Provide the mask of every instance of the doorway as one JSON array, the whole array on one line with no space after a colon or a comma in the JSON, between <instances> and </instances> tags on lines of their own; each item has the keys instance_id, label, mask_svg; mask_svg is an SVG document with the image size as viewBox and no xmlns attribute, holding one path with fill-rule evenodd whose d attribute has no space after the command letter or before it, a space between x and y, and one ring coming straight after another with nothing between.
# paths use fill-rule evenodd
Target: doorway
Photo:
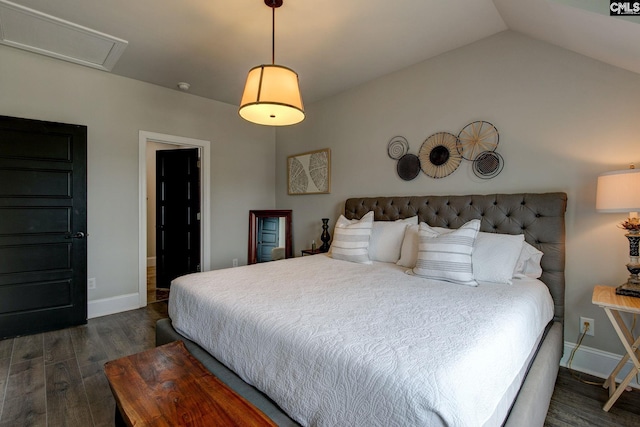
<instances>
[{"instance_id":1,"label":"doorway","mask_svg":"<svg viewBox=\"0 0 640 427\"><path fill-rule=\"evenodd\" d=\"M156 187L155 196L156 216L155 223L156 285L155 300L167 299L171 281L180 276L200 271L201 258L200 253L200 186L199 149L182 147L178 149L156 151L156 166L155 173ZM148 190L147 195L150 206L152 195Z\"/></svg>"},{"instance_id":2,"label":"doorway","mask_svg":"<svg viewBox=\"0 0 640 427\"><path fill-rule=\"evenodd\" d=\"M155 280L156 257L155 248L156 241L155 210L155 164L157 151L194 148L198 149L200 156L200 210L201 214L199 242L200 255L198 261L201 271L209 271L211 262L210 235L210 142L177 136L140 131L139 140L139 153L140 157L139 176L140 203L139 270L139 298L141 307L156 300L159 291L148 292L148 282ZM167 292L160 291L160 297Z\"/></svg>"}]
</instances>

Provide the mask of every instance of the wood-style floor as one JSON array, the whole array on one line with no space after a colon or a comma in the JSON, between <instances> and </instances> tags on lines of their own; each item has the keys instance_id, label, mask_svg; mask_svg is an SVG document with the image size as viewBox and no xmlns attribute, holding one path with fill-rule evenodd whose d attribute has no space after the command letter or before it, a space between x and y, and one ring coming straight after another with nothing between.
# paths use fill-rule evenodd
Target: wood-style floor
<instances>
[{"instance_id":1,"label":"wood-style floor","mask_svg":"<svg viewBox=\"0 0 640 427\"><path fill-rule=\"evenodd\" d=\"M167 300L169 295L169 288L156 288L157 281L156 268L155 266L147 266L147 303L151 303L153 302Z\"/></svg>"},{"instance_id":2,"label":"wood-style floor","mask_svg":"<svg viewBox=\"0 0 640 427\"><path fill-rule=\"evenodd\" d=\"M629 392L624 392L608 412L603 411L602 407L608 399L608 391L601 386L585 384L574 378L569 370L561 367L545 424L548 427L565 427L588 426L607 427L622 426L626 427L640 426L640 390L634 389ZM580 373L576 373L581 379L593 382L602 383L602 379Z\"/></svg>"},{"instance_id":3,"label":"wood-style floor","mask_svg":"<svg viewBox=\"0 0 640 427\"><path fill-rule=\"evenodd\" d=\"M115 404L102 368L105 362L151 348L155 345L155 321L167 316L167 302L158 302L149 305L145 308L89 320L87 325L0 341L0 427L57 426L73 427L114 426Z\"/></svg>"},{"instance_id":4,"label":"wood-style floor","mask_svg":"<svg viewBox=\"0 0 640 427\"><path fill-rule=\"evenodd\" d=\"M89 320L87 325L41 334L0 341L0 427L32 426L55 427L61 426L70 427L113 426L115 404L103 371L103 364L107 361L154 347L156 320L167 316L167 302L149 304L146 308ZM601 408L607 399L607 391L601 387L584 384L573 378L565 367L561 369L545 425L549 427L610 426L640 426L640 390L625 392L608 413Z\"/></svg>"}]
</instances>

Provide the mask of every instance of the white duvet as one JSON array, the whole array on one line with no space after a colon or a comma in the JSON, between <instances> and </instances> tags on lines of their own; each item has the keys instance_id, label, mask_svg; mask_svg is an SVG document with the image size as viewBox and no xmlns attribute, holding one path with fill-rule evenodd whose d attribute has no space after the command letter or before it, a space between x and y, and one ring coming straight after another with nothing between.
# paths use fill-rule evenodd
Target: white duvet
<instances>
[{"instance_id":1,"label":"white duvet","mask_svg":"<svg viewBox=\"0 0 640 427\"><path fill-rule=\"evenodd\" d=\"M534 279L515 280L513 285L481 284L477 288L428 280L406 274L404 268L385 263L366 265L334 260L323 254L248 266L189 275L174 280L170 294L169 315L176 330L199 344L246 381L267 394L293 419L307 426L467 426L500 425L510 407L502 401L504 393L515 396L523 369L543 329L553 316L553 302L545 285Z\"/></svg>"}]
</instances>

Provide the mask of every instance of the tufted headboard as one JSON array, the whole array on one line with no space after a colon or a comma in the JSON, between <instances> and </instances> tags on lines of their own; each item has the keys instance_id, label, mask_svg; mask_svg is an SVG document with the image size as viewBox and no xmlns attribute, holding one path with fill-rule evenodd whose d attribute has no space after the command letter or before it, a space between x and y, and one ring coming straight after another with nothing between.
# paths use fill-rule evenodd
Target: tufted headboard
<instances>
[{"instance_id":1,"label":"tufted headboard","mask_svg":"<svg viewBox=\"0 0 640 427\"><path fill-rule=\"evenodd\" d=\"M544 253L541 263L543 273L541 279L549 288L555 305L554 320L563 322L564 312L565 279L564 275L565 261L565 223L564 218L568 196L564 193L525 193L521 194L507 194L452 196L412 196L356 198L346 199L344 216L349 219L359 219L369 211L374 211L374 220L397 220L417 215L420 221L436 227L458 228L471 219L481 219L481 231L505 234L524 234L526 241L536 247Z\"/></svg>"}]
</instances>

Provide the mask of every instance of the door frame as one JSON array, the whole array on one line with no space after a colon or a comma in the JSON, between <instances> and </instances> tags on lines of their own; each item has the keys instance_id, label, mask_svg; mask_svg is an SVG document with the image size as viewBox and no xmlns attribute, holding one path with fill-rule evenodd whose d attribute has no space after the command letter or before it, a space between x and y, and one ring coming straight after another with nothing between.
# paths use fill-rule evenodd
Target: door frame
<instances>
[{"instance_id":1,"label":"door frame","mask_svg":"<svg viewBox=\"0 0 640 427\"><path fill-rule=\"evenodd\" d=\"M193 148L200 148L201 166L200 170L201 178L200 192L201 204L201 271L208 271L211 267L211 240L205 236L211 236L210 173L211 143L209 141L140 130L139 135L139 307L147 306L147 193L146 188L147 180L146 147L148 142L153 142Z\"/></svg>"}]
</instances>

